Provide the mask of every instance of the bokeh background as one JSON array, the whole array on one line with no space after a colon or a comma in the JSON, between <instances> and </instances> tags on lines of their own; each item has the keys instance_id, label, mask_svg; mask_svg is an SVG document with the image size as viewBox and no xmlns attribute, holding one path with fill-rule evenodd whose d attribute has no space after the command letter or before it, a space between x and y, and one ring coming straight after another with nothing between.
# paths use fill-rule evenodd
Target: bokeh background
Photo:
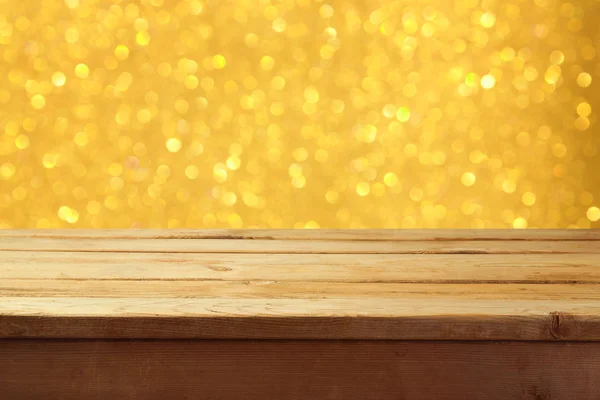
<instances>
[{"instance_id":1,"label":"bokeh background","mask_svg":"<svg viewBox=\"0 0 600 400\"><path fill-rule=\"evenodd\" d=\"M600 138L598 115L600 108L600 2L593 0L326 0L129 0L0 0L0 228L101 227L440 228L600 228Z\"/></svg>"}]
</instances>

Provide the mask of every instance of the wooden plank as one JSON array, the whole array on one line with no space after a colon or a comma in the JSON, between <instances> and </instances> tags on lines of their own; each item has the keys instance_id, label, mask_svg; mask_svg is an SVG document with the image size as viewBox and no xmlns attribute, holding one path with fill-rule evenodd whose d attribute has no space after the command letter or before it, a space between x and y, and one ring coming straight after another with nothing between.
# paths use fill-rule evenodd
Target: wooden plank
<instances>
[{"instance_id":1,"label":"wooden plank","mask_svg":"<svg viewBox=\"0 0 600 400\"><path fill-rule=\"evenodd\" d=\"M588 300L490 300L423 298L373 298L300 299L279 299L197 298L175 299L170 298L4 297L0 303L0 338L50 337L57 338L211 338L252 339L342 339L455 340L600 340L600 302Z\"/></svg>"},{"instance_id":2,"label":"wooden plank","mask_svg":"<svg viewBox=\"0 0 600 400\"><path fill-rule=\"evenodd\" d=\"M0 337L109 338L375 339L466 340L600 340L600 240L522 240L517 237L507 240L436 240L397 240L315 239L264 239L241 240L235 236L220 235L215 239L106 237L55 237L2 236L0 242L0 286Z\"/></svg>"},{"instance_id":3,"label":"wooden plank","mask_svg":"<svg viewBox=\"0 0 600 400\"><path fill-rule=\"evenodd\" d=\"M536 240L559 241L600 240L600 229L573 230L532 229L524 230L492 229L479 230L461 229L417 229L413 230L393 229L329 229L307 230L263 229L214 229L206 230L184 229L128 229L124 230L114 229L46 229L42 230L0 230L0 238L42 238L121 239L126 238L149 239L252 239L275 240L322 240L405 241L476 240Z\"/></svg>"},{"instance_id":4,"label":"wooden plank","mask_svg":"<svg viewBox=\"0 0 600 400\"><path fill-rule=\"evenodd\" d=\"M242 400L361 399L460 400L469 399L502 400L512 399L533 400L597 400L600 392L600 343L448 342L380 341L81 341L10 340L0 342L0 390L3 398L14 400L39 398L60 399L189 399Z\"/></svg>"},{"instance_id":5,"label":"wooden plank","mask_svg":"<svg viewBox=\"0 0 600 400\"><path fill-rule=\"evenodd\" d=\"M296 281L220 281L216 280L198 281L132 280L58 280L14 279L0 281L0 296L11 297L73 297L96 298L138 298L150 295L154 298L179 298L183 299L224 297L240 299L251 298L276 299L324 299L347 298L363 299L372 297L390 299L405 298L430 299L513 300L588 300L596 302L600 301L600 284L458 284L404 283L351 283Z\"/></svg>"},{"instance_id":6,"label":"wooden plank","mask_svg":"<svg viewBox=\"0 0 600 400\"><path fill-rule=\"evenodd\" d=\"M210 254L94 253L38 252L33 253L0 251L0 279L86 279L135 280L155 279L176 280L234 280L368 282L488 282L541 283L600 282L600 256L593 254L529 254L509 256L505 255L391 255L335 255L307 254L303 255L253 254Z\"/></svg>"},{"instance_id":7,"label":"wooden plank","mask_svg":"<svg viewBox=\"0 0 600 400\"><path fill-rule=\"evenodd\" d=\"M600 241L518 241L488 240L466 241L359 241L279 240L199 239L178 239L168 240L127 238L119 239L105 239L101 240L80 238L73 239L37 238L14 238L8 237L0 239L0 251L25 251L29 252L44 251L95 252L119 252L134 253L138 252L203 253L305 254L532 254L543 253L547 254L586 253L600 254Z\"/></svg>"}]
</instances>

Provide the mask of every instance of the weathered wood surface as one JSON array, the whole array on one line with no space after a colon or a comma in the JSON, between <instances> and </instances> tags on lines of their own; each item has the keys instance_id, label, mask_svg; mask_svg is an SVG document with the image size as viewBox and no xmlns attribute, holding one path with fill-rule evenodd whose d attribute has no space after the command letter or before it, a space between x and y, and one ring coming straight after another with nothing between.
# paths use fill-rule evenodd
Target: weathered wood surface
<instances>
[{"instance_id":1,"label":"weathered wood surface","mask_svg":"<svg viewBox=\"0 0 600 400\"><path fill-rule=\"evenodd\" d=\"M78 237L46 238L1 237L0 251L55 252L92 252L113 253L117 252L134 253L203 253L278 254L538 254L559 254L582 253L600 254L600 240L572 240L566 241L544 240L378 240L341 240L301 239L286 240L274 239L231 239L224 235L224 239L192 239L188 238L174 239L118 238L82 238Z\"/></svg>"},{"instance_id":2,"label":"weathered wood surface","mask_svg":"<svg viewBox=\"0 0 600 400\"><path fill-rule=\"evenodd\" d=\"M330 231L219 230L215 231L74 231L0 231L0 338L174 338L301 339L548 340L600 341L600 230L515 231Z\"/></svg>"},{"instance_id":3,"label":"weathered wood surface","mask_svg":"<svg viewBox=\"0 0 600 400\"><path fill-rule=\"evenodd\" d=\"M600 343L495 342L295 341L206 341L0 340L0 397L4 399L123 399L196 399L233 400L240 399L281 400L327 399L482 400L597 400L600 396Z\"/></svg>"},{"instance_id":4,"label":"weathered wood surface","mask_svg":"<svg viewBox=\"0 0 600 400\"><path fill-rule=\"evenodd\" d=\"M484 282L507 283L600 283L600 255L590 254L580 254L576 256L565 254L540 255L521 254L517 256L495 255L407 255L371 254L367 255L327 254L290 255L286 254L238 254L127 253L25 252L0 251L0 279L105 280L174 280L279 281L370 282L451 283L455 282L474 283Z\"/></svg>"},{"instance_id":5,"label":"weathered wood surface","mask_svg":"<svg viewBox=\"0 0 600 400\"><path fill-rule=\"evenodd\" d=\"M472 230L467 229L441 230L437 229L411 230L376 229L345 229L341 230L331 229L307 230L253 229L217 229L203 230L181 229L127 229L123 230L115 229L46 229L42 230L0 230L0 237L9 238L91 238L120 239L124 238L145 239L256 239L279 240L349 240L370 241L393 240L415 241L462 240L534 240L557 241L600 240L600 229L574 230L546 229L511 230L499 229Z\"/></svg>"}]
</instances>

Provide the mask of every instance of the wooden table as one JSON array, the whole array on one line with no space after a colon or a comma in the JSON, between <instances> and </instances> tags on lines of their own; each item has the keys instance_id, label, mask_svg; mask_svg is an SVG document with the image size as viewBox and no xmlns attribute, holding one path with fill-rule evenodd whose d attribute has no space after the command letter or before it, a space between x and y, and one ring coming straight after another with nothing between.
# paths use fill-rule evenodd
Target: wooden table
<instances>
[{"instance_id":1,"label":"wooden table","mask_svg":"<svg viewBox=\"0 0 600 400\"><path fill-rule=\"evenodd\" d=\"M600 230L554 231L458 231L331 230L309 231L239 230L16 231L0 231L0 399L298 399L573 400L600 399Z\"/></svg>"}]
</instances>

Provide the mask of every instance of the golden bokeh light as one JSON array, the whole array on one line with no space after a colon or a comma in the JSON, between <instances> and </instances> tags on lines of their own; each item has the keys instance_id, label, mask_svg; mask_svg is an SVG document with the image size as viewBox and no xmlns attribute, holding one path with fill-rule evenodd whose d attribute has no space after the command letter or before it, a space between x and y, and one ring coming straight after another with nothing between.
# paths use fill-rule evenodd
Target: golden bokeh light
<instances>
[{"instance_id":1,"label":"golden bokeh light","mask_svg":"<svg viewBox=\"0 0 600 400\"><path fill-rule=\"evenodd\" d=\"M600 228L600 133L598 126L600 66L600 10L595 0L454 0L448 1L376 0L372 1L262 0L258 1L154 0L48 0L40 2L0 0L0 228L104 227L363 228Z\"/></svg>"}]
</instances>

